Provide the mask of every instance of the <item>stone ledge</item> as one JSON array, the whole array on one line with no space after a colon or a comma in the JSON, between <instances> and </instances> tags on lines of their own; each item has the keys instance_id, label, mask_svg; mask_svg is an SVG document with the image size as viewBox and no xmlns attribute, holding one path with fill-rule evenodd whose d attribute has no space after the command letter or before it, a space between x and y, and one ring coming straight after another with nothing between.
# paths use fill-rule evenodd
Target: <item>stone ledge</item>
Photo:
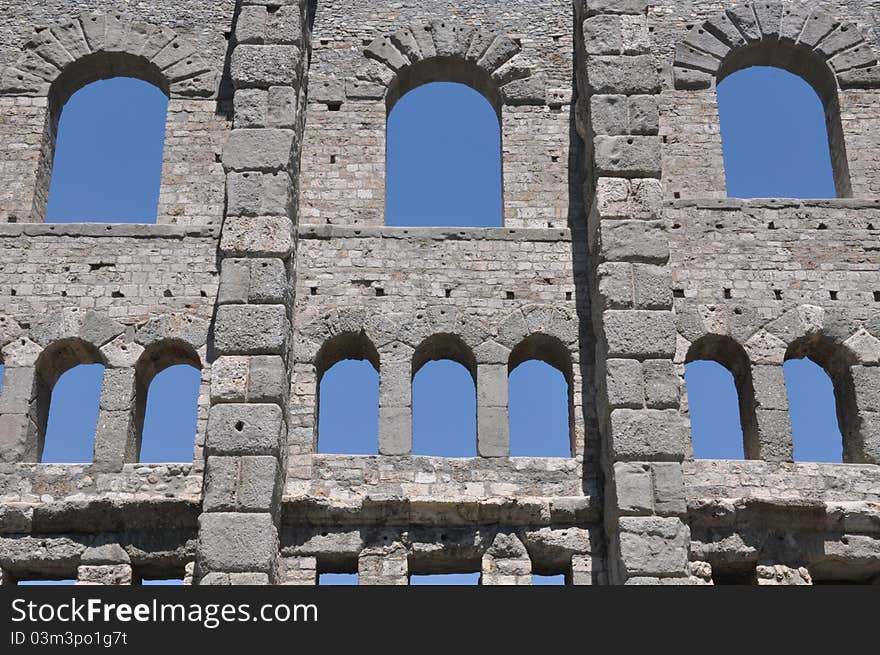
<instances>
[{"instance_id":1,"label":"stone ledge","mask_svg":"<svg viewBox=\"0 0 880 655\"><path fill-rule=\"evenodd\" d=\"M477 499L463 496L437 497L373 496L346 501L317 496L284 497L281 522L286 525L337 526L343 525L402 526L471 526L475 524L496 524L537 526L559 524L585 524L598 522L600 518L600 500L590 496L568 497L533 497L527 496L487 498Z\"/></svg>"},{"instance_id":2,"label":"stone ledge","mask_svg":"<svg viewBox=\"0 0 880 655\"><path fill-rule=\"evenodd\" d=\"M565 228L484 228L418 227L357 227L326 225L306 225L298 226L298 236L303 239L364 238L378 238L412 240L439 241L572 241L572 230Z\"/></svg>"},{"instance_id":3,"label":"stone ledge","mask_svg":"<svg viewBox=\"0 0 880 655\"><path fill-rule=\"evenodd\" d=\"M154 238L171 238L175 239L192 238L219 239L220 226L197 226L149 224L105 223L20 223L10 224L0 224L0 238L28 236L103 237Z\"/></svg>"},{"instance_id":4,"label":"stone ledge","mask_svg":"<svg viewBox=\"0 0 880 655\"><path fill-rule=\"evenodd\" d=\"M868 209L866 208L880 209L880 200L847 198L819 199L779 198L708 198L700 199L691 199L667 200L663 202L666 208L683 209L687 208L708 209L725 209L764 208L777 209L799 207Z\"/></svg>"}]
</instances>

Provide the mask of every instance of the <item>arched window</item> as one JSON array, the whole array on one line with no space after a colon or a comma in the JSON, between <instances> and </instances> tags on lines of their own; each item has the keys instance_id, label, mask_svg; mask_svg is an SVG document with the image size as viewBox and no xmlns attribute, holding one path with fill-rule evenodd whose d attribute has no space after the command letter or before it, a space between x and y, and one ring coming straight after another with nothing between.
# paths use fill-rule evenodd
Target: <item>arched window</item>
<instances>
[{"instance_id":1,"label":"arched window","mask_svg":"<svg viewBox=\"0 0 880 655\"><path fill-rule=\"evenodd\" d=\"M753 385L748 357L743 348L730 338L716 335L708 335L693 343L686 356L685 373L694 457L698 459L729 459L758 458L759 449Z\"/></svg>"},{"instance_id":2,"label":"arched window","mask_svg":"<svg viewBox=\"0 0 880 655\"><path fill-rule=\"evenodd\" d=\"M151 463L178 462L191 462L193 457L194 443L198 413L198 396L201 379L200 369L188 364L179 364L168 367L156 375L149 386L138 462Z\"/></svg>"},{"instance_id":3,"label":"arched window","mask_svg":"<svg viewBox=\"0 0 880 655\"><path fill-rule=\"evenodd\" d=\"M128 445L133 451L126 460L151 463L192 462L193 458L198 410L198 400L201 377L201 362L199 356L190 345L182 341L170 339L161 341L147 348L136 364L134 443Z\"/></svg>"},{"instance_id":4,"label":"arched window","mask_svg":"<svg viewBox=\"0 0 880 655\"><path fill-rule=\"evenodd\" d=\"M572 453L572 419L571 358L565 346L554 338L543 335L532 335L515 348L509 357L508 406L511 456L556 457L570 457Z\"/></svg>"},{"instance_id":5,"label":"arched window","mask_svg":"<svg viewBox=\"0 0 880 655\"><path fill-rule=\"evenodd\" d=\"M464 84L453 82L431 82L414 88L394 102L387 119L386 224L394 226L459 226L490 227L502 225L501 173L501 135L498 111L483 94ZM393 98L397 92L393 90L388 93Z\"/></svg>"},{"instance_id":6,"label":"arched window","mask_svg":"<svg viewBox=\"0 0 880 655\"><path fill-rule=\"evenodd\" d=\"M784 369L791 421L795 461L856 462L861 460L859 431L860 427L850 366L853 362L846 349L823 337L813 336L798 340L788 348Z\"/></svg>"},{"instance_id":7,"label":"arched window","mask_svg":"<svg viewBox=\"0 0 880 655\"><path fill-rule=\"evenodd\" d=\"M363 454L372 455L378 452L379 361L379 354L364 333L349 333L335 337L326 343L316 358L316 367L318 390L317 452L333 454Z\"/></svg>"},{"instance_id":8,"label":"arched window","mask_svg":"<svg viewBox=\"0 0 880 655\"><path fill-rule=\"evenodd\" d=\"M685 378L688 391L688 404L690 417L694 457L698 459L744 459L743 433L740 420L737 393L732 373L726 368L715 361L698 360L688 363L685 368Z\"/></svg>"},{"instance_id":9,"label":"arched window","mask_svg":"<svg viewBox=\"0 0 880 655\"><path fill-rule=\"evenodd\" d=\"M69 339L51 344L38 358L36 396L33 405L33 416L37 431L37 453L42 463L85 463L93 461L95 436L100 408L100 403L104 371L104 362L100 353L94 346L78 339Z\"/></svg>"},{"instance_id":10,"label":"arched window","mask_svg":"<svg viewBox=\"0 0 880 655\"><path fill-rule=\"evenodd\" d=\"M717 85L718 103L728 195L732 197L764 197L831 198L844 194L845 189L836 191L829 142L830 125L826 126L826 115L822 100L812 86L799 76L779 68L763 66L755 66L734 72Z\"/></svg>"},{"instance_id":11,"label":"arched window","mask_svg":"<svg viewBox=\"0 0 880 655\"><path fill-rule=\"evenodd\" d=\"M476 457L476 362L472 353L460 338L453 335L444 334L431 336L417 348L413 357L412 407L413 411L413 454L449 457Z\"/></svg>"},{"instance_id":12,"label":"arched window","mask_svg":"<svg viewBox=\"0 0 880 655\"><path fill-rule=\"evenodd\" d=\"M54 119L58 120L46 214L46 222L103 222L156 223L162 165L162 159L168 98L165 92L155 84L134 78L116 77L94 82L81 88L67 98L56 93L55 102L64 102L62 110L55 109Z\"/></svg>"}]
</instances>

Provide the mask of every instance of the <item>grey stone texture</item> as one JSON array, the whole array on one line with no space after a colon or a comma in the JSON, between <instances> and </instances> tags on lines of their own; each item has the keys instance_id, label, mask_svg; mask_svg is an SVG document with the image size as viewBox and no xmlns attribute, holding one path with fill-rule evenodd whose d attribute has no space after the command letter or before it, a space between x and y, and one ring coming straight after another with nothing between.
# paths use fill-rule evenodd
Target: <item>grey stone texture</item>
<instances>
[{"instance_id":1,"label":"grey stone texture","mask_svg":"<svg viewBox=\"0 0 880 655\"><path fill-rule=\"evenodd\" d=\"M133 584L150 577L182 577L187 584L316 584L319 572L359 572L360 584L407 584L411 573L479 570L482 584L530 584L532 574L564 574L569 584L798 584L878 581L880 572L880 260L875 240L880 220L880 87L875 6L868 2L773 3L576 0L380 3L363 0L133 3L121 0L25 3L0 0L0 354L0 582L73 577L80 584ZM44 224L57 127L64 103L79 87L115 74L154 83L169 97L156 225ZM484 97L499 119L502 211L495 228L385 226L387 122L403 94L435 80L468 84ZM715 85L733 72L750 65L778 65L811 83L825 107L837 199L727 199ZM463 364L473 378L476 403L474 458L414 457L412 378L427 361L449 358ZM568 383L569 457L511 457L509 374L532 358L555 367ZM367 360L379 375L377 455L325 454L318 432L321 380L343 359ZM746 460L694 460L684 366L708 358L729 369L736 384ZM154 375L177 363L201 370L192 462L139 463L147 392ZM824 368L835 388L844 464L797 462L782 364L805 355ZM86 362L105 366L92 463L41 464L52 387L65 370Z\"/></svg>"}]
</instances>

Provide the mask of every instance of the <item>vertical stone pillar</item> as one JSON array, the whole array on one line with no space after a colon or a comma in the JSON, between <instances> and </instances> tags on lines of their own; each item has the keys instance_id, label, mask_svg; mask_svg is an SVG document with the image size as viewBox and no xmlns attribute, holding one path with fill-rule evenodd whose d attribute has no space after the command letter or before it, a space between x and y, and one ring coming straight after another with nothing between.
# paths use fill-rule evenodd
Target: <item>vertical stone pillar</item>
<instances>
[{"instance_id":1,"label":"vertical stone pillar","mask_svg":"<svg viewBox=\"0 0 880 655\"><path fill-rule=\"evenodd\" d=\"M813 585L811 576L808 570L804 567L800 567L796 568L778 564L766 564L756 566L757 585L777 586L800 585Z\"/></svg>"},{"instance_id":2,"label":"vertical stone pillar","mask_svg":"<svg viewBox=\"0 0 880 655\"><path fill-rule=\"evenodd\" d=\"M217 355L206 441L207 458L203 512L200 518L195 577L200 584L274 584L278 574L278 523L287 462L287 398L290 385L289 342L293 288L289 272L295 269L296 186L303 120L307 47L306 2L295 1L273 6L259 0L244 0L238 18L231 61L231 74L234 87L234 126L222 154L227 177L227 205L220 245L220 283L213 335L214 349ZM233 372L232 380L222 377Z\"/></svg>"},{"instance_id":3,"label":"vertical stone pillar","mask_svg":"<svg viewBox=\"0 0 880 655\"><path fill-rule=\"evenodd\" d=\"M94 446L94 465L97 470L119 472L126 461L136 461L138 453L134 452L139 444L139 437L132 434L134 417L133 412L135 397L135 367L122 368L106 368L104 372L100 403L99 415L96 430Z\"/></svg>"},{"instance_id":4,"label":"vertical stone pillar","mask_svg":"<svg viewBox=\"0 0 880 655\"><path fill-rule=\"evenodd\" d=\"M880 367L859 365L850 367L853 384L854 402L858 415L857 428L849 430L849 438L845 438L844 447L844 461L876 464L880 464Z\"/></svg>"},{"instance_id":5,"label":"vertical stone pillar","mask_svg":"<svg viewBox=\"0 0 880 655\"><path fill-rule=\"evenodd\" d=\"M306 586L313 586L317 584L317 565L315 557L285 556L280 559L279 566L279 584L285 585Z\"/></svg>"},{"instance_id":6,"label":"vertical stone pillar","mask_svg":"<svg viewBox=\"0 0 880 655\"><path fill-rule=\"evenodd\" d=\"M39 449L37 429L31 414L31 404L36 388L36 369L32 366L12 366L7 363L4 371L2 389L0 389L0 462L6 463L34 461L39 459Z\"/></svg>"},{"instance_id":7,"label":"vertical stone pillar","mask_svg":"<svg viewBox=\"0 0 880 655\"><path fill-rule=\"evenodd\" d=\"M184 576L182 582L183 586L191 586L193 582L195 566L195 561L186 563L184 571Z\"/></svg>"},{"instance_id":8,"label":"vertical stone pillar","mask_svg":"<svg viewBox=\"0 0 880 655\"><path fill-rule=\"evenodd\" d=\"M506 362L494 362L492 363L478 363L476 387L477 391L477 445L478 454L483 457L505 457L509 455L510 444L508 410L508 370Z\"/></svg>"},{"instance_id":9,"label":"vertical stone pillar","mask_svg":"<svg viewBox=\"0 0 880 655\"><path fill-rule=\"evenodd\" d=\"M686 427L680 414L678 382L673 363L676 345L668 241L661 215L661 166L658 100L660 83L649 45L645 2L597 3L577 3L577 127L594 159L585 167L596 176L587 182L587 241L595 263L590 282L597 346L598 413L606 483L605 504L609 583L621 584L637 576L640 583L686 577L690 534L683 518L686 512L681 464L685 451Z\"/></svg>"},{"instance_id":10,"label":"vertical stone pillar","mask_svg":"<svg viewBox=\"0 0 880 655\"><path fill-rule=\"evenodd\" d=\"M751 373L755 411L757 444L746 443L746 458L780 462L793 461L793 444L791 424L782 361L772 365L751 365Z\"/></svg>"},{"instance_id":11,"label":"vertical stone pillar","mask_svg":"<svg viewBox=\"0 0 880 655\"><path fill-rule=\"evenodd\" d=\"M11 576L4 569L0 568L0 586L13 584Z\"/></svg>"},{"instance_id":12,"label":"vertical stone pillar","mask_svg":"<svg viewBox=\"0 0 880 655\"><path fill-rule=\"evenodd\" d=\"M395 359L385 360L393 354L384 348L382 355L379 395L379 454L384 455L409 455L412 451L412 347L394 349ZM402 357L397 356L402 349Z\"/></svg>"},{"instance_id":13,"label":"vertical stone pillar","mask_svg":"<svg viewBox=\"0 0 880 655\"><path fill-rule=\"evenodd\" d=\"M515 534L498 533L492 544L483 555L481 585L532 585L532 571L531 560L525 547Z\"/></svg>"},{"instance_id":14,"label":"vertical stone pillar","mask_svg":"<svg viewBox=\"0 0 880 655\"><path fill-rule=\"evenodd\" d=\"M129 557L125 550L117 543L90 547L84 551L77 570L76 585L130 585L132 581L132 570Z\"/></svg>"},{"instance_id":15,"label":"vertical stone pillar","mask_svg":"<svg viewBox=\"0 0 880 655\"><path fill-rule=\"evenodd\" d=\"M367 548L361 552L358 559L358 585L409 585L408 553L402 544L396 543L392 545Z\"/></svg>"}]
</instances>

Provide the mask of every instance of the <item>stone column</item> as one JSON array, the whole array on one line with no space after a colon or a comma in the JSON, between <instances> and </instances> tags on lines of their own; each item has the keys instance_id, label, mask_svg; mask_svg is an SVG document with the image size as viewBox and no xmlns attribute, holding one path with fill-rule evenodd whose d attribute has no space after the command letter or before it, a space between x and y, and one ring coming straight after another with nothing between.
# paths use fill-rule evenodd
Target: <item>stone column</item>
<instances>
[{"instance_id":1,"label":"stone column","mask_svg":"<svg viewBox=\"0 0 880 655\"><path fill-rule=\"evenodd\" d=\"M796 585L812 585L812 579L808 570L804 567L800 567L796 568L778 564L766 564L756 566L757 585L781 586Z\"/></svg>"},{"instance_id":2,"label":"stone column","mask_svg":"<svg viewBox=\"0 0 880 655\"><path fill-rule=\"evenodd\" d=\"M304 88L304 53L307 49L306 2L293 1L273 3L243 0L234 35L230 70L234 87L234 126L223 151L223 164L227 174L227 205L220 245L220 283L213 337L217 371L212 371L213 389L207 431L204 506L200 519L195 576L200 584L269 584L277 580L279 501L284 486L287 460L287 398L290 384L289 355L290 316L293 290L289 272L295 268L294 236L296 185L303 120ZM233 379L222 379L232 371Z\"/></svg>"},{"instance_id":3,"label":"stone column","mask_svg":"<svg viewBox=\"0 0 880 655\"><path fill-rule=\"evenodd\" d=\"M647 29L646 2L610 3L577 3L577 127L594 159L585 168L596 176L587 182L587 241L595 263L590 282L597 346L597 400L605 479L605 528L608 539L608 573L611 584L622 584L635 577L642 583L669 578L686 578L690 533L683 519L686 511L681 463L684 456L687 430L680 412L678 382L673 363L676 346L668 240L661 214L661 167L658 100L660 85Z\"/></svg>"},{"instance_id":4,"label":"stone column","mask_svg":"<svg viewBox=\"0 0 880 655\"><path fill-rule=\"evenodd\" d=\"M392 350L383 348L381 366L379 397L379 454L384 455L409 455L412 451L412 347L398 348ZM394 359L387 361L385 360L393 355Z\"/></svg>"},{"instance_id":5,"label":"stone column","mask_svg":"<svg viewBox=\"0 0 880 655\"><path fill-rule=\"evenodd\" d=\"M285 585L306 586L313 586L317 584L317 565L315 557L290 556L283 556L279 562L279 584Z\"/></svg>"},{"instance_id":6,"label":"stone column","mask_svg":"<svg viewBox=\"0 0 880 655\"><path fill-rule=\"evenodd\" d=\"M132 570L129 555L120 545L114 543L87 548L81 557L77 572L76 585L132 585Z\"/></svg>"},{"instance_id":7,"label":"stone column","mask_svg":"<svg viewBox=\"0 0 880 655\"><path fill-rule=\"evenodd\" d=\"M185 566L184 575L182 583L185 586L191 586L193 583L195 564L194 560L193 562L188 562Z\"/></svg>"},{"instance_id":8,"label":"stone column","mask_svg":"<svg viewBox=\"0 0 880 655\"><path fill-rule=\"evenodd\" d=\"M531 560L525 547L515 534L498 533L492 544L483 555L482 566L481 584L485 586L504 585L532 585L532 571Z\"/></svg>"},{"instance_id":9,"label":"stone column","mask_svg":"<svg viewBox=\"0 0 880 655\"><path fill-rule=\"evenodd\" d=\"M880 464L880 367L859 365L850 367L853 383L855 400L858 416L858 429L851 430L850 438L844 440L844 461L876 464Z\"/></svg>"},{"instance_id":10,"label":"stone column","mask_svg":"<svg viewBox=\"0 0 880 655\"><path fill-rule=\"evenodd\" d=\"M0 462L8 463L19 462L34 462L39 460L37 427L31 414L31 404L36 388L36 369L32 366L13 366L7 363L4 372L0 397Z\"/></svg>"},{"instance_id":11,"label":"stone column","mask_svg":"<svg viewBox=\"0 0 880 655\"><path fill-rule=\"evenodd\" d=\"M358 585L409 585L408 553L402 544L396 543L392 545L367 548L361 552L358 559Z\"/></svg>"},{"instance_id":12,"label":"stone column","mask_svg":"<svg viewBox=\"0 0 880 655\"><path fill-rule=\"evenodd\" d=\"M751 375L754 395L757 444L746 444L745 458L780 462L793 461L793 440L783 366L781 361L773 365L760 364L751 366Z\"/></svg>"},{"instance_id":13,"label":"stone column","mask_svg":"<svg viewBox=\"0 0 880 655\"><path fill-rule=\"evenodd\" d=\"M94 466L96 470L117 472L122 471L125 461L136 461L138 453L134 452L139 445L139 435L133 435L134 419L133 411L135 399L135 367L122 368L105 368L101 393L99 415L96 430L94 446Z\"/></svg>"},{"instance_id":14,"label":"stone column","mask_svg":"<svg viewBox=\"0 0 880 655\"><path fill-rule=\"evenodd\" d=\"M508 410L508 372L507 361L477 364L477 445L478 454L483 457L509 457L510 445Z\"/></svg>"}]
</instances>

